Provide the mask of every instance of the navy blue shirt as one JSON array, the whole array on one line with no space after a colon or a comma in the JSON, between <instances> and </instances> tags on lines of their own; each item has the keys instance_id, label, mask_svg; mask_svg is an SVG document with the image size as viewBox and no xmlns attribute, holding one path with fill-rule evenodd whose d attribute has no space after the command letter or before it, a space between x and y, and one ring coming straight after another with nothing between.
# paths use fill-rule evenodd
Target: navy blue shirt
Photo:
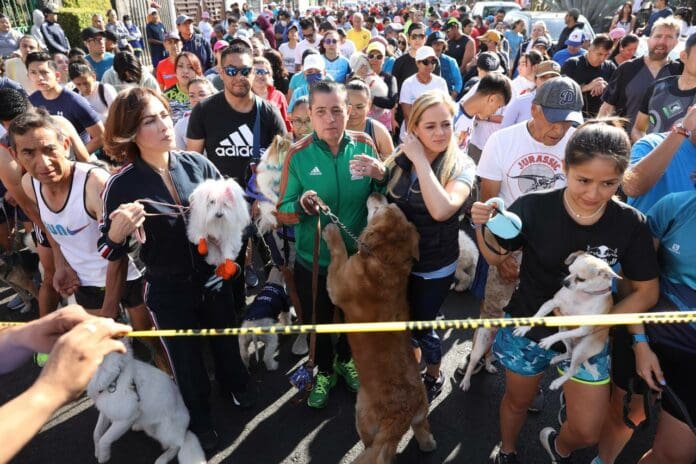
<instances>
[{"instance_id":1,"label":"navy blue shirt","mask_svg":"<svg viewBox=\"0 0 696 464\"><path fill-rule=\"evenodd\" d=\"M146 26L146 39L152 39L164 42L165 32L165 26L160 22L154 23L149 21ZM157 63L166 56L164 45L158 44L153 44L148 42L148 44L152 58L153 66L156 67Z\"/></svg>"},{"instance_id":2,"label":"navy blue shirt","mask_svg":"<svg viewBox=\"0 0 696 464\"><path fill-rule=\"evenodd\" d=\"M34 107L43 107L52 115L62 116L72 123L83 142L87 143L90 139L86 129L100 122L99 116L84 97L74 92L63 89L58 98L51 100L45 99L39 90L35 92L28 98Z\"/></svg>"}]
</instances>

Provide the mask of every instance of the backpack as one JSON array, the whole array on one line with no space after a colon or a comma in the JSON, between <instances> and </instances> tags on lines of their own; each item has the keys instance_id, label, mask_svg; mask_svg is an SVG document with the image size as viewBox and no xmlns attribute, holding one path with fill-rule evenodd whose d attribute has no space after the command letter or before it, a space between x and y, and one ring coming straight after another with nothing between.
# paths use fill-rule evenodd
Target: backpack
<instances>
[{"instance_id":1,"label":"backpack","mask_svg":"<svg viewBox=\"0 0 696 464\"><path fill-rule=\"evenodd\" d=\"M106 100L105 93L105 89L104 85L100 82L98 84L98 92L100 100L103 104L104 106L108 108L108 104ZM76 88L72 90L74 91L74 92L79 94L79 90Z\"/></svg>"}]
</instances>

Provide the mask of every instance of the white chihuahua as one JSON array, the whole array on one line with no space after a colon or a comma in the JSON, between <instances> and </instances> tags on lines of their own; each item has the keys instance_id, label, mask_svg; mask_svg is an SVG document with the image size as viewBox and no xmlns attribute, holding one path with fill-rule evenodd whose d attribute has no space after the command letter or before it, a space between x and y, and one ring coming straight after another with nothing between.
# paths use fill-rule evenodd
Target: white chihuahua
<instances>
[{"instance_id":1,"label":"white chihuahua","mask_svg":"<svg viewBox=\"0 0 696 464\"><path fill-rule=\"evenodd\" d=\"M111 459L111 445L129 430L142 431L158 441L164 449L164 453L156 459L155 464L166 464L176 456L181 464L194 464L205 463L206 459L198 439L188 428L189 422L189 414L178 388L171 378L159 369L133 358L132 351L128 345L128 353L112 353L106 356L87 387L87 394L94 402L100 414L94 430L95 455L99 463L105 463Z\"/></svg>"},{"instance_id":2,"label":"white chihuahua","mask_svg":"<svg viewBox=\"0 0 696 464\"><path fill-rule=\"evenodd\" d=\"M571 253L565 262L569 267L570 274L564 279L562 288L557 291L553 298L542 305L534 317L546 316L558 308L561 314L566 316L577 315L596 315L609 313L613 306L612 295L612 278L621 279L606 262L583 251ZM561 340L566 347L566 351L550 360L553 365L570 357L570 366L562 376L552 382L549 388L555 390L559 388L569 379L574 376L582 364L591 373L598 375L594 366L590 366L587 360L602 351L608 338L609 326L582 326L571 330L559 329L558 333L541 339L539 343L540 347L548 349ZM532 327L519 327L513 332L517 336L524 336Z\"/></svg>"},{"instance_id":3,"label":"white chihuahua","mask_svg":"<svg viewBox=\"0 0 696 464\"><path fill-rule=\"evenodd\" d=\"M248 206L244 196L244 192L240 185L233 179L224 179L215 180L209 179L197 186L189 198L191 206L187 232L188 238L192 243L197 244L199 253L206 256L206 263L218 266L218 274L224 278L228 278L234 275L236 266L234 261L237 257L242 246L242 239L244 230L251 222Z\"/></svg>"}]
</instances>

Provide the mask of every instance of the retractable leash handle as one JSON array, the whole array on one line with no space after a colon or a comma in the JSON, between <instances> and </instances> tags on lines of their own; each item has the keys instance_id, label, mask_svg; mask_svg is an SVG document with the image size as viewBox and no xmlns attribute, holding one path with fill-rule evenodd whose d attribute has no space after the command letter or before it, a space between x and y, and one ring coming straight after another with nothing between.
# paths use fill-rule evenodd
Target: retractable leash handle
<instances>
[{"instance_id":1,"label":"retractable leash handle","mask_svg":"<svg viewBox=\"0 0 696 464\"><path fill-rule=\"evenodd\" d=\"M492 197L484 203L487 205L491 205L495 203L497 206L496 210L497 214L486 222L486 227L495 235L504 239L511 239L520 234L522 227L522 222L519 216L514 213L510 212L505 209L505 204L504 200L498 197Z\"/></svg>"}]
</instances>

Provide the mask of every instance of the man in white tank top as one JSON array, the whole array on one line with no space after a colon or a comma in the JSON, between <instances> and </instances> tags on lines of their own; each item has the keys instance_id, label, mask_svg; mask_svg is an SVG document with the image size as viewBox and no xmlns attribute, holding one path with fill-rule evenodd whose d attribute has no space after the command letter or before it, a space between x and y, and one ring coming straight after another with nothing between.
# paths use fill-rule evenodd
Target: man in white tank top
<instances>
[{"instance_id":1,"label":"man in white tank top","mask_svg":"<svg viewBox=\"0 0 696 464\"><path fill-rule=\"evenodd\" d=\"M101 193L109 176L107 172L90 164L70 161L67 157L70 142L46 113L32 109L15 119L10 127L10 134L13 140L13 154L27 172L22 179L22 188L31 201L35 203L47 231L60 247L67 261L79 276L81 286L74 292L78 303L102 316L116 318L118 312L102 310L104 299L108 261L98 253L97 241L100 234L97 220L102 214ZM132 326L136 329L149 329L152 325L142 298L142 277L134 262L128 261L126 290L121 303L128 311Z\"/></svg>"}]
</instances>

